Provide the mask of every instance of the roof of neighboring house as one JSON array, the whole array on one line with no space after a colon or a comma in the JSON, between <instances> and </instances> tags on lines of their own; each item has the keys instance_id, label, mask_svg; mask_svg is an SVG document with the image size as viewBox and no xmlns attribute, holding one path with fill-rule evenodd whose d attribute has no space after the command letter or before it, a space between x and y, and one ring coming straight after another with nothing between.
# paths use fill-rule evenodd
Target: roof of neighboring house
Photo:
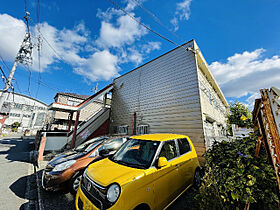
<instances>
[{"instance_id":1,"label":"roof of neighboring house","mask_svg":"<svg viewBox=\"0 0 280 210\"><path fill-rule=\"evenodd\" d=\"M59 92L55 95L54 99L55 98L59 95L69 96L75 98L84 100L88 98L89 97L91 96L87 95L80 95L73 93Z\"/></svg>"},{"instance_id":2,"label":"roof of neighboring house","mask_svg":"<svg viewBox=\"0 0 280 210\"><path fill-rule=\"evenodd\" d=\"M20 96L31 99L32 100L36 101L40 103L45 106L49 106L47 104L35 98L22 94L14 92L9 92L7 93L12 94ZM3 92L3 90L0 90L0 92Z\"/></svg>"}]
</instances>

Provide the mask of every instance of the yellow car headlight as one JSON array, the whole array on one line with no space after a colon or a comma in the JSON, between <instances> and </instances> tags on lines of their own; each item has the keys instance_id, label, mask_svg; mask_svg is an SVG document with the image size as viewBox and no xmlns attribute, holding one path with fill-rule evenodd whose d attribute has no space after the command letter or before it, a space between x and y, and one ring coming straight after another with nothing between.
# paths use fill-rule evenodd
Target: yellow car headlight
<instances>
[{"instance_id":1,"label":"yellow car headlight","mask_svg":"<svg viewBox=\"0 0 280 210\"><path fill-rule=\"evenodd\" d=\"M115 183L111 185L110 185L107 191L107 195L106 196L108 201L112 203L115 203L119 197L120 195L121 190L119 185Z\"/></svg>"}]
</instances>

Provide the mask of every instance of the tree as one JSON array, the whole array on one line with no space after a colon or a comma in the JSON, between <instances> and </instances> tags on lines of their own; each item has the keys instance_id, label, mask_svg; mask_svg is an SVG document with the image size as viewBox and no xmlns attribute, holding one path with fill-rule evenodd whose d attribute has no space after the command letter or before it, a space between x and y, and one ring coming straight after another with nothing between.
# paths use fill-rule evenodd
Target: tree
<instances>
[{"instance_id":1,"label":"tree","mask_svg":"<svg viewBox=\"0 0 280 210\"><path fill-rule=\"evenodd\" d=\"M17 132L19 126L20 128L21 124L22 123L16 122L15 122L10 126L12 127L12 131L15 132Z\"/></svg>"},{"instance_id":2,"label":"tree","mask_svg":"<svg viewBox=\"0 0 280 210\"><path fill-rule=\"evenodd\" d=\"M243 104L237 101L234 103L230 103L230 112L228 116L227 115L227 120L228 130L230 134L232 134L232 130L231 125L234 124L238 125L240 127L245 127L250 128L248 127L253 127L252 120L252 115L248 108Z\"/></svg>"}]
</instances>

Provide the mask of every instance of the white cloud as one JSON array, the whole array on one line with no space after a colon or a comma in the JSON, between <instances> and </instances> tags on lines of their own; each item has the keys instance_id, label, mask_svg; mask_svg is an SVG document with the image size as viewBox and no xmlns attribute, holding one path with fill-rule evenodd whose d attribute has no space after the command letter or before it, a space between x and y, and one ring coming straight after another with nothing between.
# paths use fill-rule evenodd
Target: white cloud
<instances>
[{"instance_id":1,"label":"white cloud","mask_svg":"<svg viewBox=\"0 0 280 210\"><path fill-rule=\"evenodd\" d=\"M236 54L228 58L226 63L214 62L209 66L220 86L226 97L234 97L238 98L244 96L249 95L254 95L248 99L247 99L249 103L254 98L261 88L269 88L273 86L279 87L280 83L280 57L277 55L273 56L270 58L263 58L262 55L265 51L264 49L257 49L251 52L246 51L240 54Z\"/></svg>"},{"instance_id":2,"label":"white cloud","mask_svg":"<svg viewBox=\"0 0 280 210\"><path fill-rule=\"evenodd\" d=\"M45 22L40 25L40 30L44 37L42 37L41 58L40 60L41 64L41 72L45 71L48 67L50 65L56 62L62 58L66 62L78 65L84 62L86 60L78 55L82 50L83 45L87 42L88 38L87 37L88 34L83 23L76 26L73 30L67 29L59 30ZM0 14L0 51L2 56L4 60L9 61L14 61L15 58L22 42L26 31L26 27L25 23L21 20L15 18L7 14ZM37 44L37 39L38 33L36 29L37 25L31 28L31 39L34 45L33 52L33 64L30 68L34 71L39 71L38 63ZM51 45L53 49L51 49L49 45Z\"/></svg>"},{"instance_id":3,"label":"white cloud","mask_svg":"<svg viewBox=\"0 0 280 210\"><path fill-rule=\"evenodd\" d=\"M118 61L118 57L112 54L107 50L102 50L104 51L99 51L92 54L90 58L86 60L86 62L82 65L76 68L75 69L76 73L85 76L92 81L103 80L109 80L113 78L114 77L119 76L118 71L119 70L117 65Z\"/></svg>"},{"instance_id":4,"label":"white cloud","mask_svg":"<svg viewBox=\"0 0 280 210\"><path fill-rule=\"evenodd\" d=\"M96 42L98 46L105 48L116 47L122 47L122 46L131 44L141 37L147 34L147 30L141 26L136 22L126 15L122 15L117 19L117 23L116 26L111 23L104 21L101 22L100 36L97 40Z\"/></svg>"},{"instance_id":5,"label":"white cloud","mask_svg":"<svg viewBox=\"0 0 280 210\"><path fill-rule=\"evenodd\" d=\"M137 65L141 63L143 61L143 57L141 53L139 53L139 51L135 49L131 48L129 48L128 51L129 55L128 53L127 61L134 63Z\"/></svg>"},{"instance_id":6,"label":"white cloud","mask_svg":"<svg viewBox=\"0 0 280 210\"><path fill-rule=\"evenodd\" d=\"M177 31L179 28L179 21L186 20L188 20L190 16L190 7L192 0L183 0L183 1L176 4L176 9L175 14L172 20L170 21L173 25L174 27L174 31Z\"/></svg>"},{"instance_id":7,"label":"white cloud","mask_svg":"<svg viewBox=\"0 0 280 210\"><path fill-rule=\"evenodd\" d=\"M148 43L143 45L142 50L142 52L148 54L152 51L155 50L159 50L161 46L161 43L159 42L148 42Z\"/></svg>"},{"instance_id":8,"label":"white cloud","mask_svg":"<svg viewBox=\"0 0 280 210\"><path fill-rule=\"evenodd\" d=\"M81 23L72 30L66 29L59 30L45 22L40 25L40 30L43 35L41 38L42 42L41 53L41 60L40 58L41 66L41 72L47 69L49 65L53 64L54 62L63 61L72 65L80 65L84 63L86 59L81 57L79 53L83 51L83 46L87 43L88 39L88 34L83 23ZM33 55L34 61L32 67L33 71L39 71L38 66L37 50L34 47L33 51ZM32 29L34 34L39 35L35 27ZM37 40L35 38L34 42L37 44Z\"/></svg>"},{"instance_id":9,"label":"white cloud","mask_svg":"<svg viewBox=\"0 0 280 210\"><path fill-rule=\"evenodd\" d=\"M72 66L75 73L84 76L88 81L109 80L119 75L118 73L121 69L119 65L130 62L139 65L143 60L143 53L147 54L154 50L160 49L160 42L149 42L143 45L135 43L147 34L147 30L141 26L120 10L109 8L104 12L99 9L96 16L101 19L101 25L99 35L94 40L90 37L90 33L83 22L70 29L69 28L59 29L44 22L39 25L42 36L41 58L40 60L41 66L41 72L60 69L58 65L63 62ZM0 51L5 60L13 61L23 39L26 27L23 21L6 14L0 15ZM32 41L34 45L33 52L33 63L30 70L39 71L38 63L37 44L37 38L39 34L37 30L38 25L31 26ZM133 10L136 5L131 3L131 1L127 1L126 9L134 16Z\"/></svg>"},{"instance_id":10,"label":"white cloud","mask_svg":"<svg viewBox=\"0 0 280 210\"><path fill-rule=\"evenodd\" d=\"M134 10L137 5L135 1L131 0L127 0L127 4L125 8L126 11L130 11ZM141 2L140 0L139 2Z\"/></svg>"},{"instance_id":11,"label":"white cloud","mask_svg":"<svg viewBox=\"0 0 280 210\"><path fill-rule=\"evenodd\" d=\"M106 22L107 22L111 21L114 16L119 16L123 15L123 12L120 10L118 10L114 8L109 8L105 11L103 11L99 8L98 7L96 16L100 19Z\"/></svg>"},{"instance_id":12,"label":"white cloud","mask_svg":"<svg viewBox=\"0 0 280 210\"><path fill-rule=\"evenodd\" d=\"M19 20L7 14L0 14L0 53L4 60L9 61L13 61L15 58L22 41L23 40L26 28L25 23L21 20Z\"/></svg>"},{"instance_id":13,"label":"white cloud","mask_svg":"<svg viewBox=\"0 0 280 210\"><path fill-rule=\"evenodd\" d=\"M255 99L261 98L260 93L261 92L255 92L257 93L253 93L250 97L249 96L246 100L248 104L248 108L251 110L253 110L255 102Z\"/></svg>"}]
</instances>

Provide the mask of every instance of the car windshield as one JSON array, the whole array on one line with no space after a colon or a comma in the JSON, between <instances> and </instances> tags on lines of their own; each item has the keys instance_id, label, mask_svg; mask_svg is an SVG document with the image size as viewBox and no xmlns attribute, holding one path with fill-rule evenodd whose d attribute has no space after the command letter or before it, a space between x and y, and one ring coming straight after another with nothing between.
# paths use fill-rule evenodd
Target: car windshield
<instances>
[{"instance_id":1,"label":"car windshield","mask_svg":"<svg viewBox=\"0 0 280 210\"><path fill-rule=\"evenodd\" d=\"M100 147L99 147L98 151L105 150L114 151L120 148L123 143L127 140L127 137L116 137L118 138L114 138L107 141Z\"/></svg>"},{"instance_id":2,"label":"car windshield","mask_svg":"<svg viewBox=\"0 0 280 210\"><path fill-rule=\"evenodd\" d=\"M116 154L109 159L113 161L120 164L135 168L141 168L146 169L150 167L152 161L155 154L160 143L160 142L156 141L142 140L134 139L130 139L115 153Z\"/></svg>"},{"instance_id":3,"label":"car windshield","mask_svg":"<svg viewBox=\"0 0 280 210\"><path fill-rule=\"evenodd\" d=\"M78 152L88 152L90 151L105 140L108 138L106 137L96 137L98 138L94 138L80 145L76 148L74 150Z\"/></svg>"}]
</instances>

